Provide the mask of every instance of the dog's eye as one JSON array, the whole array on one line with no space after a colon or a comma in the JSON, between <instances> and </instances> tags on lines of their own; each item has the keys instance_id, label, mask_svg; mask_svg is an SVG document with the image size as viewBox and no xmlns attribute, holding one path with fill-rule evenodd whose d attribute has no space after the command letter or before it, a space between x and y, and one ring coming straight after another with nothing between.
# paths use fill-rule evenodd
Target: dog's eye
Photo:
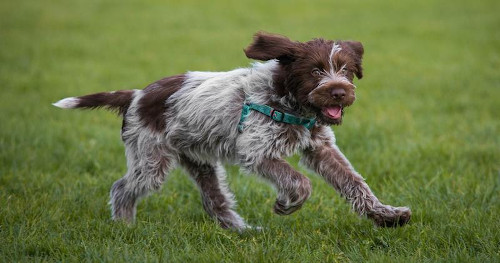
<instances>
[{"instance_id":1,"label":"dog's eye","mask_svg":"<svg viewBox=\"0 0 500 263\"><path fill-rule=\"evenodd\" d=\"M321 76L322 74L320 69L316 68L312 70L311 73L313 76Z\"/></svg>"},{"instance_id":2,"label":"dog's eye","mask_svg":"<svg viewBox=\"0 0 500 263\"><path fill-rule=\"evenodd\" d=\"M344 68L341 68L340 73L343 75L347 75L348 71L346 67L342 67Z\"/></svg>"}]
</instances>

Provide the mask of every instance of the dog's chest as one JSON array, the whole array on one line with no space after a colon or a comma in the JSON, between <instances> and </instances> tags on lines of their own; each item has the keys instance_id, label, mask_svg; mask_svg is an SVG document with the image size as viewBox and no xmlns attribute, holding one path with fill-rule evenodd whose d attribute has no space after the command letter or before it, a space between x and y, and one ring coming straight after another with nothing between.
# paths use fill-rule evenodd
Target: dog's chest
<instances>
[{"instance_id":1,"label":"dog's chest","mask_svg":"<svg viewBox=\"0 0 500 263\"><path fill-rule=\"evenodd\" d=\"M311 136L309 130L302 126L289 124L279 123L267 120L263 117L258 115L253 115L258 118L249 118L250 120L249 125L245 127L245 131L241 134L237 140L237 144L238 152L244 156L255 156L267 158L279 158L291 155L310 146L311 144Z\"/></svg>"}]
</instances>

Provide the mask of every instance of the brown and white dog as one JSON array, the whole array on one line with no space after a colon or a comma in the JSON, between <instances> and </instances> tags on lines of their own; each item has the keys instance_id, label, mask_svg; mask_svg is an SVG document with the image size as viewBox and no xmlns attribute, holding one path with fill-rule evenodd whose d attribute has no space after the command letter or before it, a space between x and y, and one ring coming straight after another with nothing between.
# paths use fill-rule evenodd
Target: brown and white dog
<instances>
[{"instance_id":1,"label":"brown and white dog","mask_svg":"<svg viewBox=\"0 0 500 263\"><path fill-rule=\"evenodd\" d=\"M352 41L335 41L316 39L306 42L294 42L283 36L259 32L254 37L254 42L244 50L247 57L267 62L227 72L191 72L162 79L141 90L128 90L100 93L60 100L53 105L63 108L91 108L104 107L116 110L123 115L122 138L125 145L128 170L124 176L113 184L111 194L112 219L133 222L135 216L137 201L152 190L159 190L170 170L180 164L190 175L200 189L205 210L224 227L242 231L250 227L234 210L235 202L225 182L225 173L221 163L233 163L268 180L276 187L278 195L273 209L277 214L286 215L298 210L311 194L310 180L292 168L283 158L300 151L303 155L302 163L319 174L352 204L353 209L360 215L365 215L379 226L402 226L410 220L411 210L405 207L394 207L382 204L336 146L334 134L329 125L341 125L344 109L355 102L355 87L353 77L362 78L361 60L364 50L361 43ZM238 130L243 103L248 102L271 106L278 111L306 118L315 118L316 122L311 129L303 126L279 122L257 111L251 111L244 122L244 130Z\"/></svg>"}]
</instances>

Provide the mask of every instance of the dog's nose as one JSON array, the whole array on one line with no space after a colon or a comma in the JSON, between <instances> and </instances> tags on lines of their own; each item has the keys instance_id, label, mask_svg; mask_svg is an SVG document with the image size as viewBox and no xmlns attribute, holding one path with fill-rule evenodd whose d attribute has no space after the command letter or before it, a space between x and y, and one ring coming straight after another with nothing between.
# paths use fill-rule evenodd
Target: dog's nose
<instances>
[{"instance_id":1,"label":"dog's nose","mask_svg":"<svg viewBox=\"0 0 500 263\"><path fill-rule=\"evenodd\" d=\"M342 100L346 95L346 91L344 89L336 88L338 89L333 89L331 93L332 97L336 100Z\"/></svg>"}]
</instances>

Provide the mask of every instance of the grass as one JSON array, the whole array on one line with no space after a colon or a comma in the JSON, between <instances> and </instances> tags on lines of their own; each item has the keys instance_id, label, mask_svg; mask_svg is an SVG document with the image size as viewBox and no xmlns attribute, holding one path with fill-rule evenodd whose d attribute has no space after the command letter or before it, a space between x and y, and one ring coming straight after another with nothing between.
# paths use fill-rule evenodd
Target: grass
<instances>
[{"instance_id":1,"label":"grass","mask_svg":"<svg viewBox=\"0 0 500 263\"><path fill-rule=\"evenodd\" d=\"M0 262L20 261L199 262L290 262L500 262L500 118L500 30L500 2L492 0L474 1L397 1L309 1L213 1L63 0L19 1L0 2L0 193ZM358 101L348 111L343 126L334 127L339 145L381 200L387 204L411 206L413 213L411 225L396 229L380 229L351 212L348 205L320 178L302 170L312 179L314 192L303 209L288 217L275 216L271 210L275 195L271 187L254 177L240 175L236 167L228 166L230 185L236 194L239 212L252 224L263 226L265 231L239 234L222 230L203 211L197 189L181 171L174 172L161 191L143 200L138 207L138 222L131 227L111 222L107 204L109 187L125 172L125 160L119 135L120 119L105 111L64 111L51 106L52 102L64 97L108 90L140 88L162 77L190 70L228 70L249 64L242 51L257 30L278 32L302 41L317 37L361 40L365 46L365 78L357 83ZM288 159L296 167L298 155Z\"/></svg>"}]
</instances>

